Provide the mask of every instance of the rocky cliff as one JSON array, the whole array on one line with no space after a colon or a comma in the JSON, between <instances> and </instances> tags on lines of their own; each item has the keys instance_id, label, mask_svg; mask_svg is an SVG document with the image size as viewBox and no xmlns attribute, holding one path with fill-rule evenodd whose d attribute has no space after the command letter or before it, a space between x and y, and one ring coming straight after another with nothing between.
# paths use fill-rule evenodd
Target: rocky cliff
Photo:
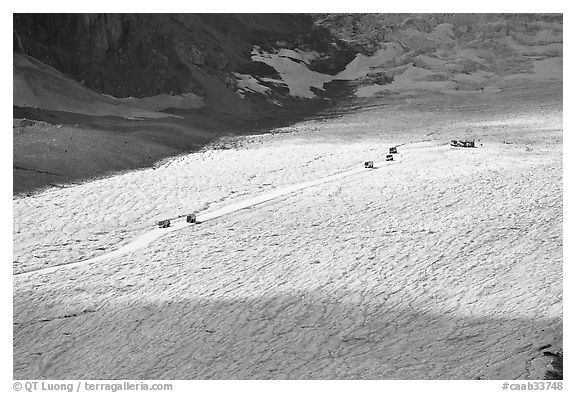
<instances>
[{"instance_id":1,"label":"rocky cliff","mask_svg":"<svg viewBox=\"0 0 576 393\"><path fill-rule=\"evenodd\" d=\"M326 29L314 25L311 15L271 14L14 14L14 50L35 58L80 82L90 89L117 97L142 97L163 94L180 94L193 93L201 96L210 95L215 83L233 92L237 82L233 72L274 74L274 70L261 64L255 68L251 60L251 52L255 44L264 48L272 48L280 44L288 48L303 47L318 50L327 50L333 40Z\"/></svg>"}]
</instances>

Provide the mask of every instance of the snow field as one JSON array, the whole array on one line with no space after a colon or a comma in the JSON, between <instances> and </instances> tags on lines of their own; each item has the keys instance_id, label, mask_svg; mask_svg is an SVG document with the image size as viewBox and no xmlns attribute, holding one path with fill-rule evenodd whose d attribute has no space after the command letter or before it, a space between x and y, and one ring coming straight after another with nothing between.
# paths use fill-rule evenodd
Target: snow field
<instances>
[{"instance_id":1,"label":"snow field","mask_svg":"<svg viewBox=\"0 0 576 393\"><path fill-rule=\"evenodd\" d=\"M479 378L485 379L537 377L538 371L529 366L543 344L558 346L561 335L561 220L560 162L551 158L495 160L481 166L495 147L475 155L443 146L425 146L416 150L400 164L346 178L332 185L304 190L298 195L223 217L210 223L173 233L132 254L88 268L21 279L18 303L27 304L27 309L17 306L16 321L62 318L33 327L42 339L34 341L33 348L44 355L36 358L25 355L28 344L18 342L21 375L67 376L163 378ZM107 353L115 348L122 348L114 361L96 354ZM49 290L41 295L24 289L38 284ZM60 317L72 314L86 321L77 332L78 320ZM85 337L80 343L60 336L67 330L72 337ZM67 353L66 361L47 355L60 351ZM39 373L30 373L30 365L39 365Z\"/></svg>"},{"instance_id":2,"label":"snow field","mask_svg":"<svg viewBox=\"0 0 576 393\"><path fill-rule=\"evenodd\" d=\"M290 132L246 138L239 150L210 150L175 159L154 170L138 171L14 201L14 273L74 261L116 249L151 229L154 220L198 209L204 214L297 184L316 181L346 170L359 171L350 176L341 177L168 234L134 252L74 268L14 277L14 377L18 379L43 378L127 378L131 379L250 378L422 378L505 379L543 378L543 345L553 351L562 348L562 112L557 109L523 107L515 112L494 109L488 114L475 99L472 111L440 112L427 105L420 110L378 107L323 121L297 124ZM388 147L400 144L401 161L372 170L362 168L363 161L385 156ZM475 150L448 147L451 138L480 138L483 145Z\"/></svg>"},{"instance_id":3,"label":"snow field","mask_svg":"<svg viewBox=\"0 0 576 393\"><path fill-rule=\"evenodd\" d=\"M19 218L14 222L14 263L15 273L72 262L102 254L114 247L125 243L153 226L155 221L193 212L208 213L217 207L286 185L325 176L328 169L332 173L358 162L360 145L351 148L343 146L333 150L330 145L310 146L296 145L291 148L298 150L298 156L289 162L283 161L290 149L275 146L259 149L241 149L238 154L226 150L210 151L178 158L157 169L148 169L87 183L73 188L75 192L61 192L70 190L57 190L46 192L35 197L14 200L14 215ZM344 162L337 162L337 158L344 158ZM333 165L332 169L321 163Z\"/></svg>"}]
</instances>

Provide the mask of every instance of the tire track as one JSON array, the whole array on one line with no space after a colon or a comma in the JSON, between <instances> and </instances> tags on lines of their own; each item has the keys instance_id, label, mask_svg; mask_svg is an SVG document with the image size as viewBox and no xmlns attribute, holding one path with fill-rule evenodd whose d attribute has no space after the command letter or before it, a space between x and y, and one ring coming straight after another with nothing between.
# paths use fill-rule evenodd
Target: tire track
<instances>
[{"instance_id":1,"label":"tire track","mask_svg":"<svg viewBox=\"0 0 576 393\"><path fill-rule=\"evenodd\" d=\"M197 215L196 220L196 224L187 222L183 220L175 222L168 228L156 228L140 235L132 241L118 249L99 256L71 263L31 270L14 274L13 277L26 277L36 274L47 274L55 272L55 271L85 266L112 258L131 253L143 247L172 232L180 230L227 215L258 205L278 199L284 196L337 180L362 173L366 173L367 169L363 167L355 167L355 168L334 174L326 177L289 186L251 198L231 204L207 213ZM375 162L373 170L377 170L385 166L402 162L402 155L395 155L396 161L389 161Z\"/></svg>"}]
</instances>

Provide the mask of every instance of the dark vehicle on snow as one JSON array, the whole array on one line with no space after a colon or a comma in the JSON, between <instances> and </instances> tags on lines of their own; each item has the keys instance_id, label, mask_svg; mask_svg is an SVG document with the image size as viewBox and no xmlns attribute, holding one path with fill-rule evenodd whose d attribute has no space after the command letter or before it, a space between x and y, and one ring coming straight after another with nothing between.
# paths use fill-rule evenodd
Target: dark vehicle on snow
<instances>
[{"instance_id":1,"label":"dark vehicle on snow","mask_svg":"<svg viewBox=\"0 0 576 393\"><path fill-rule=\"evenodd\" d=\"M452 140L450 143L451 146L456 147L475 147L475 142L474 140L470 141L464 141Z\"/></svg>"},{"instance_id":2,"label":"dark vehicle on snow","mask_svg":"<svg viewBox=\"0 0 576 393\"><path fill-rule=\"evenodd\" d=\"M157 223L157 224L159 228L167 228L171 226L170 220L162 220Z\"/></svg>"}]
</instances>

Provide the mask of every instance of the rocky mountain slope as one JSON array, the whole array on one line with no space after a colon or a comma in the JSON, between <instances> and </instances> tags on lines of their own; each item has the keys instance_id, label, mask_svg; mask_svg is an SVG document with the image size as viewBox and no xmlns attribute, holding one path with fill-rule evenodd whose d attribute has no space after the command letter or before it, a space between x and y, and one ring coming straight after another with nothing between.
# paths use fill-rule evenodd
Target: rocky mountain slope
<instances>
[{"instance_id":1,"label":"rocky mountain slope","mask_svg":"<svg viewBox=\"0 0 576 393\"><path fill-rule=\"evenodd\" d=\"M26 54L51 66L94 91L119 98L194 95L197 99L188 108L198 108L205 104L222 112L239 114L250 110L245 98L258 95L279 106L287 95L303 98L322 96L326 84L335 81L351 81L364 87L356 95L403 90L428 89L471 91L512 86L518 78L545 80L562 72L562 15L435 14L431 15L388 14L260 15L85 14L30 15L15 15L14 46L17 54ZM15 74L21 76L21 55L15 55ZM30 96L28 92L15 92L15 96Z\"/></svg>"},{"instance_id":2,"label":"rocky mountain slope","mask_svg":"<svg viewBox=\"0 0 576 393\"><path fill-rule=\"evenodd\" d=\"M325 29L315 26L310 15L270 14L136 14L15 14L14 19L14 48L16 52L33 57L55 68L94 91L117 97L149 97L163 94L176 95L191 93L204 98L207 104L223 112L240 113L247 111L248 107L234 91L243 78L234 74L254 73L274 75L274 71L262 65L254 65L250 57L254 45L267 48L280 46L306 48L322 51L329 47L331 39Z\"/></svg>"},{"instance_id":3,"label":"rocky mountain slope","mask_svg":"<svg viewBox=\"0 0 576 393\"><path fill-rule=\"evenodd\" d=\"M356 92L359 97L378 93L393 93L419 89L449 91L498 91L505 87L512 87L521 80L544 81L562 79L563 28L561 15L512 14L507 15L491 14L444 14L422 15L355 14L351 15L318 15L317 24L326 27L342 40L354 43L364 49L339 77L343 79L355 81L363 87Z\"/></svg>"}]
</instances>

